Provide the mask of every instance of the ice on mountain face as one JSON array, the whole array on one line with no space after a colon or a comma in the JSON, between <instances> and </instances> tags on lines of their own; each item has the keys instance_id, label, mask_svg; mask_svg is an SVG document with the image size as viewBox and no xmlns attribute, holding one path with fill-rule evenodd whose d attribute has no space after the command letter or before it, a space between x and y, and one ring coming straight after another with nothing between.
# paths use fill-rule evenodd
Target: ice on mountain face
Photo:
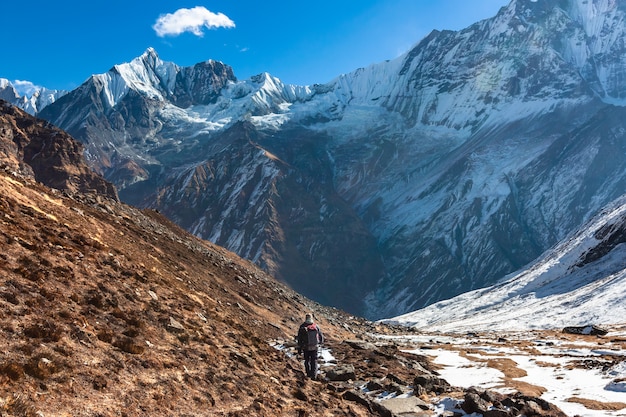
<instances>
[{"instance_id":1,"label":"ice on mountain face","mask_svg":"<svg viewBox=\"0 0 626 417\"><path fill-rule=\"evenodd\" d=\"M20 97L17 91L13 85L8 79L0 78L0 99L6 100L10 103L16 102Z\"/></svg>"},{"instance_id":2,"label":"ice on mountain face","mask_svg":"<svg viewBox=\"0 0 626 417\"><path fill-rule=\"evenodd\" d=\"M114 66L114 71L104 74L104 78L110 82L111 97L112 99L111 108L131 89L139 92L150 98L162 100L165 99L163 93L171 90L175 81L175 75L178 69L174 64L168 63L167 64L160 60L156 54L148 51L141 56L128 63ZM111 74L119 74L119 77Z\"/></svg>"},{"instance_id":3,"label":"ice on mountain face","mask_svg":"<svg viewBox=\"0 0 626 417\"><path fill-rule=\"evenodd\" d=\"M623 81L626 71L626 58L623 53L623 40L626 35L626 17L616 2L602 1L571 1L568 12L578 25L575 33L563 38L563 42L568 46L564 53L564 58L574 63L579 67L582 75L590 84L594 90L602 100L610 104L622 106L626 105L626 95L623 90Z\"/></svg>"}]
</instances>

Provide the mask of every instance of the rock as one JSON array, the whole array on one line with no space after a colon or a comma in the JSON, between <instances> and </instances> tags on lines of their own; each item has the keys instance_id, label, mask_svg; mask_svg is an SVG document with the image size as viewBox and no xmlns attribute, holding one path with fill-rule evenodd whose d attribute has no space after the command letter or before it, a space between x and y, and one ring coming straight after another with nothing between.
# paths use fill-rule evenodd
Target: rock
<instances>
[{"instance_id":1,"label":"rock","mask_svg":"<svg viewBox=\"0 0 626 417\"><path fill-rule=\"evenodd\" d=\"M407 393L411 391L410 388L392 381L384 386L385 390L389 392L395 393L397 395L401 395Z\"/></svg>"},{"instance_id":2,"label":"rock","mask_svg":"<svg viewBox=\"0 0 626 417\"><path fill-rule=\"evenodd\" d=\"M84 145L65 132L42 120L34 117L16 107L8 105L3 101L0 105L0 164L29 177L33 178L49 187L69 192L96 193L116 201L120 201L115 186L93 171L88 164L84 156Z\"/></svg>"},{"instance_id":3,"label":"rock","mask_svg":"<svg viewBox=\"0 0 626 417\"><path fill-rule=\"evenodd\" d=\"M173 333L181 333L185 331L185 329L183 325L174 319L175 318L170 317L169 323L167 326L167 330Z\"/></svg>"},{"instance_id":4,"label":"rock","mask_svg":"<svg viewBox=\"0 0 626 417\"><path fill-rule=\"evenodd\" d=\"M445 380L434 375L425 374L414 377L414 385L417 396L423 393L418 391L441 393L448 391L450 387L449 383Z\"/></svg>"},{"instance_id":5,"label":"rock","mask_svg":"<svg viewBox=\"0 0 626 417\"><path fill-rule=\"evenodd\" d=\"M330 382L327 386L329 391L338 393L342 393L351 389L355 387L351 384L347 382L341 381L337 381L339 382Z\"/></svg>"},{"instance_id":6,"label":"rock","mask_svg":"<svg viewBox=\"0 0 626 417\"><path fill-rule=\"evenodd\" d=\"M562 332L572 334L593 335L598 335L603 336L608 334L608 330L595 325L589 325L585 326L569 326L564 328Z\"/></svg>"},{"instance_id":7,"label":"rock","mask_svg":"<svg viewBox=\"0 0 626 417\"><path fill-rule=\"evenodd\" d=\"M342 397L344 400L354 402L362 405L369 409L370 405L370 401L357 392L353 390L348 390L343 393Z\"/></svg>"},{"instance_id":8,"label":"rock","mask_svg":"<svg viewBox=\"0 0 626 417\"><path fill-rule=\"evenodd\" d=\"M503 394L488 390L487 390L480 394L481 398L493 404L497 404L501 402L504 397L504 395Z\"/></svg>"},{"instance_id":9,"label":"rock","mask_svg":"<svg viewBox=\"0 0 626 417\"><path fill-rule=\"evenodd\" d=\"M355 370L354 366L350 365L341 365L331 368L326 371L326 377L331 381L344 381L353 380L356 378L355 374Z\"/></svg>"},{"instance_id":10,"label":"rock","mask_svg":"<svg viewBox=\"0 0 626 417\"><path fill-rule=\"evenodd\" d=\"M481 398L479 394L475 392L467 392L465 395L464 401L460 407L468 414L476 413L480 414L484 414L491 407L490 403Z\"/></svg>"},{"instance_id":11,"label":"rock","mask_svg":"<svg viewBox=\"0 0 626 417\"><path fill-rule=\"evenodd\" d=\"M508 408L511 413L516 416L520 414L528 416L566 417L567 415L564 413L557 407L540 398L525 396L519 393L515 394L502 400L502 405Z\"/></svg>"},{"instance_id":12,"label":"rock","mask_svg":"<svg viewBox=\"0 0 626 417\"><path fill-rule=\"evenodd\" d=\"M376 346L372 343L358 340L347 340L344 342L353 348L359 350L376 350Z\"/></svg>"},{"instance_id":13,"label":"rock","mask_svg":"<svg viewBox=\"0 0 626 417\"><path fill-rule=\"evenodd\" d=\"M369 381L366 386L366 388L370 391L381 391L384 389L384 385L382 384L380 380L376 379L376 380Z\"/></svg>"},{"instance_id":14,"label":"rock","mask_svg":"<svg viewBox=\"0 0 626 417\"><path fill-rule=\"evenodd\" d=\"M297 399L304 402L308 402L309 399L306 393L301 389L298 389L293 392L293 396Z\"/></svg>"},{"instance_id":15,"label":"rock","mask_svg":"<svg viewBox=\"0 0 626 417\"><path fill-rule=\"evenodd\" d=\"M513 417L518 415L516 412L512 411L508 411L503 409L495 408L496 409L491 409L486 411L483 413L483 417Z\"/></svg>"},{"instance_id":16,"label":"rock","mask_svg":"<svg viewBox=\"0 0 626 417\"><path fill-rule=\"evenodd\" d=\"M429 404L422 400L414 396L404 398L394 398L380 401L381 406L388 410L392 415L405 416L416 416L423 410L429 410Z\"/></svg>"},{"instance_id":17,"label":"rock","mask_svg":"<svg viewBox=\"0 0 626 417\"><path fill-rule=\"evenodd\" d=\"M534 401L530 400L529 400L525 402L525 406L522 408L522 412L526 415L532 415L530 416L538 415L542 415L543 413L542 407Z\"/></svg>"}]
</instances>

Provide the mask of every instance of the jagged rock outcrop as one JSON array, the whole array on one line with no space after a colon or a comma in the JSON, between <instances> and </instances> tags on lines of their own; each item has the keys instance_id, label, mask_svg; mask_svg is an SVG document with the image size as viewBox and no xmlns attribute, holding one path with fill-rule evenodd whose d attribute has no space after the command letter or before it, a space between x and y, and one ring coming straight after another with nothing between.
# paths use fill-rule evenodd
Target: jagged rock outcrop
<instances>
[{"instance_id":1,"label":"jagged rock outcrop","mask_svg":"<svg viewBox=\"0 0 626 417\"><path fill-rule=\"evenodd\" d=\"M6 169L30 176L49 187L72 192L95 193L115 200L119 199L114 185L92 171L85 161L83 154L83 145L72 138L65 132L51 125L46 121L38 119L11 105L4 101L0 100L0 163Z\"/></svg>"},{"instance_id":2,"label":"jagged rock outcrop","mask_svg":"<svg viewBox=\"0 0 626 417\"><path fill-rule=\"evenodd\" d=\"M576 334L589 335L604 336L608 334L608 330L602 327L595 325L589 325L585 326L568 326L562 329L564 333Z\"/></svg>"}]
</instances>

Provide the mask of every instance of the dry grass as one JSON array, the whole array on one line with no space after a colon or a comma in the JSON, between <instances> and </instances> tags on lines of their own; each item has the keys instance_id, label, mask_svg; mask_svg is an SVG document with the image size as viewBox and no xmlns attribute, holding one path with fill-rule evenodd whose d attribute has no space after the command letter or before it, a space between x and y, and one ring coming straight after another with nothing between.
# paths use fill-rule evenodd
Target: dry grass
<instances>
[{"instance_id":1,"label":"dry grass","mask_svg":"<svg viewBox=\"0 0 626 417\"><path fill-rule=\"evenodd\" d=\"M577 403L584 405L587 409L594 410L603 410L616 411L626 409L626 403L616 402L602 402L576 397L572 397L567 399L568 402Z\"/></svg>"},{"instance_id":2,"label":"dry grass","mask_svg":"<svg viewBox=\"0 0 626 417\"><path fill-rule=\"evenodd\" d=\"M268 340L292 338L304 310L315 310L315 305L227 251L192 237L154 212L143 212L101 197L77 195L72 199L32 182L0 173L0 273L0 341L4 348L0 361L0 398L4 398L2 413L13 415L30 415L39 410L54 414L143 416L148 415L218 415L238 411L245 415L291 415L301 402L289 392L303 380L299 367L269 345ZM311 385L306 395L321 398L318 415L331 415L344 401ZM329 343L348 333L320 316L321 325L328 329ZM354 404L355 415L369 415Z\"/></svg>"}]
</instances>

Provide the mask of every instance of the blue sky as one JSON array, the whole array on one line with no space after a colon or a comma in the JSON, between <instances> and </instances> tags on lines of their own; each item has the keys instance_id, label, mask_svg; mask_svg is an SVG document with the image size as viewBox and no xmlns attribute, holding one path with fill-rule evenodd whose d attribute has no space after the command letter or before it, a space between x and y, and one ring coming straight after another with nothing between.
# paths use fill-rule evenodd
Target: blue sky
<instances>
[{"instance_id":1,"label":"blue sky","mask_svg":"<svg viewBox=\"0 0 626 417\"><path fill-rule=\"evenodd\" d=\"M303 85L326 82L343 73L400 55L434 29L459 30L477 21L494 16L500 8L508 4L508 0L268 0L264 2L247 0L177 1L91 0L23 1L3 1L0 11L4 40L0 58L0 78L29 81L37 85L55 89L74 89L92 74L105 72L116 64L127 62L140 55L149 47L154 47L161 58L185 67L209 59L219 60L233 67L236 76L241 79L266 71L288 83Z\"/></svg>"}]
</instances>

